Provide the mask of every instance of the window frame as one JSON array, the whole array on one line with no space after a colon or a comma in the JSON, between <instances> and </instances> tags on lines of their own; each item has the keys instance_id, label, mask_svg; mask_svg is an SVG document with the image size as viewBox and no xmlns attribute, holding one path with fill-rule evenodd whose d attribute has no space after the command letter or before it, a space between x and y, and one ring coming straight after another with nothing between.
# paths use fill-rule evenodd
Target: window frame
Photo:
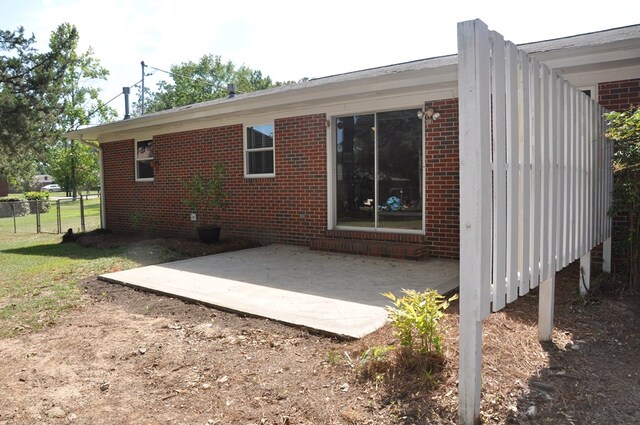
<instances>
[{"instance_id":1,"label":"window frame","mask_svg":"<svg viewBox=\"0 0 640 425\"><path fill-rule=\"evenodd\" d=\"M244 178L272 178L276 176L276 136L275 123L272 119L271 121L266 121L243 123L243 146ZM260 126L271 126L273 130L273 142L271 147L263 148L256 148L248 149L248 139L247 135L248 129ZM257 152L267 152L269 151L273 152L273 173L250 173L249 166L249 154Z\"/></svg>"},{"instance_id":2,"label":"window frame","mask_svg":"<svg viewBox=\"0 0 640 425\"><path fill-rule=\"evenodd\" d=\"M154 181L155 175L155 168L154 171L154 177L148 177L144 178L139 177L139 162L144 161L149 161L149 160L153 161L155 158L155 152L151 158L146 158L142 159L138 158L138 144L145 142L150 142L153 150L154 141L151 137L150 139L134 139L134 151L135 173L135 182L150 182Z\"/></svg>"},{"instance_id":3,"label":"window frame","mask_svg":"<svg viewBox=\"0 0 640 425\"><path fill-rule=\"evenodd\" d=\"M338 118L351 115L362 115L373 114L377 125L377 116L381 113L414 109L424 109L424 101L420 104L380 105L376 108L349 108L328 115L331 129L327 133L327 181L328 185L327 224L327 229L369 233L403 234L426 235L427 231L426 219L427 215L427 196L425 184L426 160L425 156L427 141L427 131L424 117L422 118L421 151L422 163L419 169L423 177L421 189L422 205L422 229L407 229L387 227L366 227L342 225L338 224L337 209L338 200L337 187L337 156L336 152L337 142L336 128ZM376 171L377 169L377 144L376 140Z\"/></svg>"}]
</instances>

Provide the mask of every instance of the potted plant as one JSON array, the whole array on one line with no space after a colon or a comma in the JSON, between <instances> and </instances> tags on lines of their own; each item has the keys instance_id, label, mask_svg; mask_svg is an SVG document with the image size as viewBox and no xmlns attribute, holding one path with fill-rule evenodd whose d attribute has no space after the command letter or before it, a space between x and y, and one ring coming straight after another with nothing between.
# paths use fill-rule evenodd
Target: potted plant
<instances>
[{"instance_id":1,"label":"potted plant","mask_svg":"<svg viewBox=\"0 0 640 425\"><path fill-rule=\"evenodd\" d=\"M228 205L227 199L229 194L224 190L225 169L224 164L218 163L213 166L213 172L212 177L208 178L199 173L194 174L189 181L181 181L188 194L186 198L182 199L182 203L186 205L191 209L191 213L195 215L196 229L200 240L205 243L212 244L218 242L220 235L221 227L217 224L218 212L223 209Z\"/></svg>"}]
</instances>

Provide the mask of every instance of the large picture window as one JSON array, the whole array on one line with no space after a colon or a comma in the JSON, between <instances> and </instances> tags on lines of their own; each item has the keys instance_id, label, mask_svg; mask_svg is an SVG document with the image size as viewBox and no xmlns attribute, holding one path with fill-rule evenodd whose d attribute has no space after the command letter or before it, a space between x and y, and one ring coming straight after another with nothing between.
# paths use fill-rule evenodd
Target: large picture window
<instances>
[{"instance_id":1,"label":"large picture window","mask_svg":"<svg viewBox=\"0 0 640 425\"><path fill-rule=\"evenodd\" d=\"M154 177L154 158L152 146L152 141L148 140L143 141L136 141L136 180L143 181L152 181Z\"/></svg>"},{"instance_id":2,"label":"large picture window","mask_svg":"<svg viewBox=\"0 0 640 425\"><path fill-rule=\"evenodd\" d=\"M248 177L270 177L275 175L274 137L274 128L273 124L263 124L265 125L246 126L245 157L245 175Z\"/></svg>"}]
</instances>

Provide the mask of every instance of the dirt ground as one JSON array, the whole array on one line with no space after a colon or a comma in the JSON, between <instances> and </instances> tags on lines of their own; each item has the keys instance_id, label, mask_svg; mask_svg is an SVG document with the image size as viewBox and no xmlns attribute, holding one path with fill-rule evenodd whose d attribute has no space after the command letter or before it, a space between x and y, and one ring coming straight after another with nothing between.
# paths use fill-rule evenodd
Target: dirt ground
<instances>
[{"instance_id":1,"label":"dirt ground","mask_svg":"<svg viewBox=\"0 0 640 425\"><path fill-rule=\"evenodd\" d=\"M371 360L371 347L397 343L389 326L358 341L338 341L264 319L245 317L92 279L83 282L85 303L45 330L0 340L0 424L426 424L454 424L457 417L457 302L451 306L443 324L446 329L445 358L425 369L423 364L391 354L380 360ZM482 417L484 423L539 424L640 424L640 369L638 365L640 317L637 300L621 296L603 279L598 291L583 301L576 296L578 268L574 264L558 276L555 342L541 345L537 340L537 294L535 290L500 313L492 314L484 323L484 351ZM184 255L206 253L208 248L185 241ZM168 247L176 247L177 241L166 241Z\"/></svg>"}]
</instances>

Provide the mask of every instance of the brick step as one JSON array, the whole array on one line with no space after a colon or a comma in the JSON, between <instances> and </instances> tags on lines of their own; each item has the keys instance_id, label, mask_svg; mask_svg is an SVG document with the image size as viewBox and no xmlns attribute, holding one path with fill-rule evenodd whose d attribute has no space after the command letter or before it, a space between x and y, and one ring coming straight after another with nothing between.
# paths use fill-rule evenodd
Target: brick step
<instances>
[{"instance_id":1,"label":"brick step","mask_svg":"<svg viewBox=\"0 0 640 425\"><path fill-rule=\"evenodd\" d=\"M426 239L424 235L416 234L409 234L377 232L345 230L326 230L324 236L330 239L357 240L366 240L383 241L396 243L419 244L426 242Z\"/></svg>"},{"instance_id":2,"label":"brick step","mask_svg":"<svg viewBox=\"0 0 640 425\"><path fill-rule=\"evenodd\" d=\"M324 238L311 240L310 249L314 250L332 252L361 255L375 256L400 259L419 260L427 257L429 252L428 246L422 244L408 243L402 243L372 240L331 238Z\"/></svg>"}]
</instances>

